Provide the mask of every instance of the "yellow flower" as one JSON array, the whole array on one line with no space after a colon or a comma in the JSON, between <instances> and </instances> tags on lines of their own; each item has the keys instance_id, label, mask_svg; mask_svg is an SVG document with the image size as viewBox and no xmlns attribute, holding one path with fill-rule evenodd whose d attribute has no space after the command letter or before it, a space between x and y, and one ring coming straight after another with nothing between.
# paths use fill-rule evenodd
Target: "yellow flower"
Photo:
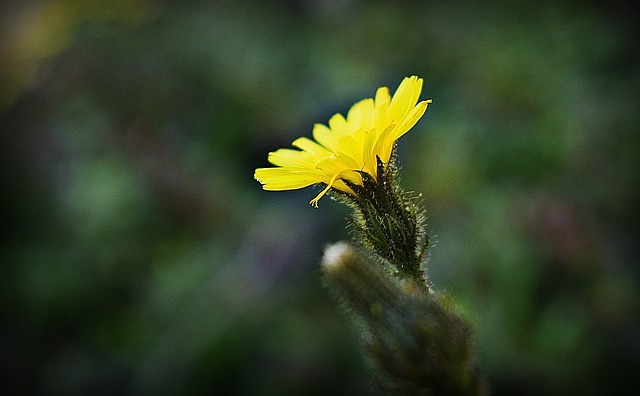
<instances>
[{"instance_id":1,"label":"yellow flower","mask_svg":"<svg viewBox=\"0 0 640 396\"><path fill-rule=\"evenodd\" d=\"M395 142L416 124L425 112L431 100L417 102L422 89L423 79L414 76L404 78L392 98L387 87L382 87L377 90L375 97L362 100L353 105L345 118L339 113L330 118L328 125L316 124L313 130L313 140L303 137L297 139L291 144L298 149L282 149L269 153L268 161L277 167L256 169L254 177L262 184L265 190L277 191L298 189L322 182L327 186L309 203L316 207L319 199L331 188L356 195L343 180L362 185L362 178L359 171L366 172L377 180L377 156L385 164L389 162Z\"/></svg>"}]
</instances>

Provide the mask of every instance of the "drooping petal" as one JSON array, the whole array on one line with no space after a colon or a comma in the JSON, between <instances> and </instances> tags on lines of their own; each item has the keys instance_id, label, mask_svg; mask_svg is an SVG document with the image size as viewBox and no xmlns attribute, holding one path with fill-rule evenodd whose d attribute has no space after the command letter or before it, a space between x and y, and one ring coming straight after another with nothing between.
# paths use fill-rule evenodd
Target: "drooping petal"
<instances>
[{"instance_id":1,"label":"drooping petal","mask_svg":"<svg viewBox=\"0 0 640 396\"><path fill-rule=\"evenodd\" d=\"M332 176L330 180L326 183L326 187L313 199L309 203L317 208L319 199L323 196L333 187L338 187L342 190L348 193L352 193L352 191L347 187L345 183L340 181L341 178L352 179L354 172L350 170L346 169L346 170L339 172ZM360 180L357 182L361 182L361 178Z\"/></svg>"}]
</instances>

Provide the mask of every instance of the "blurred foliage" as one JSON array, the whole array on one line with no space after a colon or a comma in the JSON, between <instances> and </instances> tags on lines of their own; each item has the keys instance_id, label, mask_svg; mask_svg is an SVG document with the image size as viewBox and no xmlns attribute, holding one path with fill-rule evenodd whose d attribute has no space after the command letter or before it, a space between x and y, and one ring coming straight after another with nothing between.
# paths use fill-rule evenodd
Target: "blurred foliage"
<instances>
[{"instance_id":1,"label":"blurred foliage","mask_svg":"<svg viewBox=\"0 0 640 396\"><path fill-rule=\"evenodd\" d=\"M393 90L404 76L414 74L426 78L425 95L435 100L422 122L399 142L404 187L422 193L437 244L433 249L428 271L437 288L446 289L476 328L481 366L496 394L632 394L640 364L639 272L640 172L638 26L632 12L613 2L535 2L517 6L509 2L393 2L345 0L252 1L44 1L4 2L0 10L0 144L2 211L0 366L3 387L41 394L369 394L368 375L345 317L319 282L318 262L324 243L348 238L344 226L347 209L329 200L317 211L306 204L315 192L267 193L252 178L254 168L266 165L266 153L310 132L314 122L323 122L386 83Z\"/></svg>"}]
</instances>

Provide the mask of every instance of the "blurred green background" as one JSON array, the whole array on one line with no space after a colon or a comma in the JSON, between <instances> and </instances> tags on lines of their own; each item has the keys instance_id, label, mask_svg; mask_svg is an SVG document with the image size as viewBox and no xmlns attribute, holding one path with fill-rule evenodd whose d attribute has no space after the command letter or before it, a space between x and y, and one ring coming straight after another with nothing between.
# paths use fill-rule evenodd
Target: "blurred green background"
<instances>
[{"instance_id":1,"label":"blurred green background","mask_svg":"<svg viewBox=\"0 0 640 396\"><path fill-rule=\"evenodd\" d=\"M0 182L3 238L0 253L0 387L20 389L22 394L222 394L259 395L369 394L370 375L362 360L351 324L321 283L318 264L324 244L349 237L344 227L348 209L326 198L316 210L306 203L319 191L312 189L282 193L264 192L252 178L255 167L267 166L267 153L311 133L313 123L322 122L385 85L394 90L403 77L416 73L425 79L423 98L434 98L424 119L399 142L402 185L423 195L435 241L428 270L436 289L449 291L460 310L475 326L481 366L495 395L630 394L639 389L640 351L640 278L638 234L640 219L640 52L637 17L616 2L401 2L343 0L235 1L5 1L0 8Z\"/></svg>"}]
</instances>

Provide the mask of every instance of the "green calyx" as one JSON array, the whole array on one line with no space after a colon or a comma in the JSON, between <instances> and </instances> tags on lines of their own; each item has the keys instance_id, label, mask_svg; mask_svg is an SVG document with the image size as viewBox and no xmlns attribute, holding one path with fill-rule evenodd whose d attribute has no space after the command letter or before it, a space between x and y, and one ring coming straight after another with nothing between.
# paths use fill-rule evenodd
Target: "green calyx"
<instances>
[{"instance_id":1,"label":"green calyx","mask_svg":"<svg viewBox=\"0 0 640 396\"><path fill-rule=\"evenodd\" d=\"M425 212L417 203L417 197L405 192L400 186L398 180L398 168L395 161L395 154L390 161L387 165L377 158L377 179L365 172L361 172L363 185L344 181L357 195L344 194L340 195L347 204L352 207L351 226L354 232L354 239L367 250L375 252L383 261L386 267L398 278L413 280L428 287L422 266L429 243L429 238L424 230Z\"/></svg>"}]
</instances>

